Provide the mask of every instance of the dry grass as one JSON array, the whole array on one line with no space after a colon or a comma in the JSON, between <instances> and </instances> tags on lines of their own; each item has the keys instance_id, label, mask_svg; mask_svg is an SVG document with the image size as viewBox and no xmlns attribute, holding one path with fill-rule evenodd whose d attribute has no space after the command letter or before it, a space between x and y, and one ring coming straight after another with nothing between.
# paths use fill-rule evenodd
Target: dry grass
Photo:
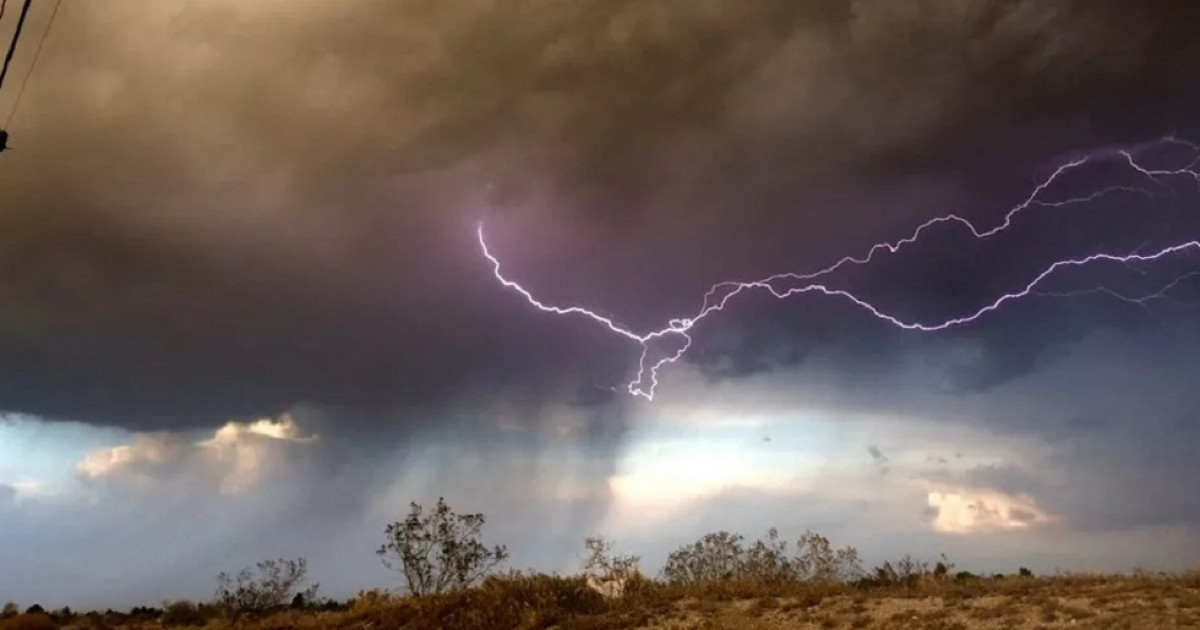
<instances>
[{"instance_id":1,"label":"dry grass","mask_svg":"<svg viewBox=\"0 0 1200 630\"><path fill-rule=\"evenodd\" d=\"M545 576L513 576L491 579L481 587L454 594L418 599L391 596L378 592L360 595L349 610L338 612L281 612L262 618L235 622L209 621L210 630L236 627L251 630L381 630L387 628L422 630L449 628L457 630L613 630L635 628L650 630L720 629L872 629L1003 630L1068 628L1079 629L1200 628L1200 574L1180 576L1128 576L1074 575L1040 578L1011 578L927 583L908 587L857 588L850 586L729 581L687 588L672 587L645 580L632 583L625 598L608 602L586 587L583 579ZM102 630L110 628L162 628L161 622L122 617L96 616L53 621L49 616L20 615L0 622L0 630L46 630L69 627Z\"/></svg>"}]
</instances>

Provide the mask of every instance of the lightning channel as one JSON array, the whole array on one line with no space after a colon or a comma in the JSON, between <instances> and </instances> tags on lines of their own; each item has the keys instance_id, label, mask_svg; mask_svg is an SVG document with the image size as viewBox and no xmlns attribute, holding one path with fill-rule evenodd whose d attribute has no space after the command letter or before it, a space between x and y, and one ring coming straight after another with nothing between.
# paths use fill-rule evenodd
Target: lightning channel
<instances>
[{"instance_id":1,"label":"lightning channel","mask_svg":"<svg viewBox=\"0 0 1200 630\"><path fill-rule=\"evenodd\" d=\"M778 299L811 293L848 301L879 320L904 330L934 332L971 323L1011 302L1033 296L1066 297L1098 292L1145 308L1148 300L1166 297L1169 291L1200 272L1192 272L1175 280L1154 293L1138 297L1131 297L1103 287L1065 292L1038 291L1038 287L1059 270L1101 263L1129 264L1151 262L1200 250L1200 240L1188 240L1143 253L1144 245L1130 253L1101 252L1054 261L1022 285L1002 294L972 312L932 322L905 320L886 312L864 298L818 280L848 266L869 264L881 253L895 254L918 241L935 226L947 224L963 228L976 240L986 239L1010 228L1019 215L1033 208L1055 209L1090 203L1115 193L1152 195L1146 188L1124 185L1108 186L1084 195L1051 201L1044 198L1049 189L1071 172L1103 159L1117 159L1136 174L1161 186L1170 178L1189 178L1200 185L1200 146L1174 137L1166 137L1156 142L1127 149L1114 149L1094 153L1061 164L1033 188L1027 197L1007 211L999 222L985 230L958 214L942 215L921 223L906 236L893 241L876 243L859 256L846 256L818 270L805 273L785 272L750 281L721 281L705 292L699 311L688 317L670 319L664 328L642 332L635 331L618 323L613 319L579 306L557 306L541 301L519 283L504 275L502 264L488 246L483 223L478 223L476 236L482 254L490 263L494 277L502 286L520 295L534 308L546 313L584 317L641 346L637 376L625 385L629 394L653 401L661 368L680 360L691 347L693 339L690 333L702 320L722 310L737 296L748 291L764 291ZM1186 165L1176 168L1150 168L1140 163L1136 156L1145 149L1164 145L1180 145L1195 153ZM654 361L650 361L650 343L667 338L676 339L679 345L675 350ZM785 282L800 285L780 287Z\"/></svg>"}]
</instances>

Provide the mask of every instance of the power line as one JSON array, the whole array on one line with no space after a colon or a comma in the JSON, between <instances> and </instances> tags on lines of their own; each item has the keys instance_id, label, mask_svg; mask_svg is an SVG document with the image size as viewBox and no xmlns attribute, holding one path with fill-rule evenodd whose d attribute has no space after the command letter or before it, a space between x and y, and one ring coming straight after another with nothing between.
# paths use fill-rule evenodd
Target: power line
<instances>
[{"instance_id":1,"label":"power line","mask_svg":"<svg viewBox=\"0 0 1200 630\"><path fill-rule=\"evenodd\" d=\"M27 83L36 65L45 41L52 27L59 8L61 4L61 0L56 0L54 7L48 21L47 25L40 38L29 68L22 80L15 98L12 110L6 120L3 128L7 128L11 122L18 108ZM26 6L32 0L27 0Z\"/></svg>"},{"instance_id":2,"label":"power line","mask_svg":"<svg viewBox=\"0 0 1200 630\"><path fill-rule=\"evenodd\" d=\"M10 63L13 56L27 15L33 0L25 0L11 41L4 60L2 69L0 69L0 88L2 88L4 80L7 74Z\"/></svg>"}]
</instances>

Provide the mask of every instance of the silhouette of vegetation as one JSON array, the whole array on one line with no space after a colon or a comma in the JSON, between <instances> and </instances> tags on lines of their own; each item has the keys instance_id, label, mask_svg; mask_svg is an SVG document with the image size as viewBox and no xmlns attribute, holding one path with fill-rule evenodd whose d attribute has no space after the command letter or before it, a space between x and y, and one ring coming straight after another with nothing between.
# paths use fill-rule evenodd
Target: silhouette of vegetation
<instances>
[{"instance_id":1,"label":"silhouette of vegetation","mask_svg":"<svg viewBox=\"0 0 1200 630\"><path fill-rule=\"evenodd\" d=\"M787 554L787 542L780 539L777 528L771 528L768 532L766 540L760 539L756 541L746 550L742 573L746 577L767 582L779 582L791 580L795 577L795 569L793 561Z\"/></svg>"},{"instance_id":2,"label":"silhouette of vegetation","mask_svg":"<svg viewBox=\"0 0 1200 630\"><path fill-rule=\"evenodd\" d=\"M207 606L187 600L180 600L166 603L159 619L164 626L204 626L208 621L217 617L220 611L215 606Z\"/></svg>"},{"instance_id":3,"label":"silhouette of vegetation","mask_svg":"<svg viewBox=\"0 0 1200 630\"><path fill-rule=\"evenodd\" d=\"M279 559L262 561L257 564L257 575L249 568L244 569L234 576L224 573L219 574L216 602L223 612L234 617L255 613L261 613L282 608L299 593L305 600L315 598L319 584L314 584L304 591L297 592L308 580L306 559L300 558L296 560Z\"/></svg>"},{"instance_id":4,"label":"silhouette of vegetation","mask_svg":"<svg viewBox=\"0 0 1200 630\"><path fill-rule=\"evenodd\" d=\"M617 555L613 553L614 543L598 537L590 537L585 540L586 555L581 565L582 574L588 587L607 598L623 597L632 589L642 588L645 582L639 568L640 556L628 554Z\"/></svg>"},{"instance_id":5,"label":"silhouette of vegetation","mask_svg":"<svg viewBox=\"0 0 1200 630\"><path fill-rule=\"evenodd\" d=\"M625 554L616 556L613 552L614 543L599 537L590 537L585 539L585 545L586 555L582 563L581 568L585 576L591 576L602 579L609 579L621 576L631 576L639 571L640 556Z\"/></svg>"},{"instance_id":6,"label":"silhouette of vegetation","mask_svg":"<svg viewBox=\"0 0 1200 630\"><path fill-rule=\"evenodd\" d=\"M738 577L744 566L744 549L742 545L743 537L726 531L721 531L705 535L690 546L683 546L669 554L661 576L670 584L682 586L692 585Z\"/></svg>"},{"instance_id":7,"label":"silhouette of vegetation","mask_svg":"<svg viewBox=\"0 0 1200 630\"><path fill-rule=\"evenodd\" d=\"M855 548L849 546L838 549L833 548L828 538L807 530L800 536L794 561L796 574L799 580L822 582L835 582L852 580L862 577L863 573L858 552Z\"/></svg>"},{"instance_id":8,"label":"silhouette of vegetation","mask_svg":"<svg viewBox=\"0 0 1200 630\"><path fill-rule=\"evenodd\" d=\"M765 540L761 539L746 547L742 536L724 531L708 534L689 546L684 546L669 554L662 576L669 584L685 586L732 579L774 582L804 581L811 582L835 582L859 578L862 574L861 563L856 549L852 547L834 549L828 539L810 531L800 535L794 556L787 555L787 542L780 540L777 529L771 528Z\"/></svg>"},{"instance_id":9,"label":"silhouette of vegetation","mask_svg":"<svg viewBox=\"0 0 1200 630\"><path fill-rule=\"evenodd\" d=\"M147 630L177 627L261 630L366 630L370 628L484 630L603 630L695 627L914 628L958 629L1063 627L1108 628L1200 627L1200 571L1174 575L1137 570L1131 575L1060 575L1037 578L1023 566L1014 574L985 577L957 569L944 555L933 564L907 555L864 571L855 547L835 548L826 537L806 530L791 548L774 528L764 538L748 544L739 534L723 531L709 534L671 553L659 580L640 575L638 555L615 553L613 541L587 537L579 575L563 576L511 570L497 575L493 569L508 558L505 547L485 548L479 540L483 515L457 515L441 499L432 513L426 514L415 504L407 520L387 527L388 540L378 552L410 581L404 595L380 589L363 590L346 602L316 598L317 586L304 588L308 578L305 560L270 560L232 576L221 574L214 602L173 601L158 608L135 606L127 614L110 610L79 615L66 608L49 615L38 605L21 612L14 602L0 610L0 630Z\"/></svg>"},{"instance_id":10,"label":"silhouette of vegetation","mask_svg":"<svg viewBox=\"0 0 1200 630\"><path fill-rule=\"evenodd\" d=\"M390 524L385 529L385 542L376 552L386 567L401 573L405 579L407 592L416 597L446 593L466 588L478 582L508 558L507 547L499 545L489 549L480 542L479 537L486 518L481 514L457 514L450 509L443 498L439 498L432 514L425 515L422 507L413 501L410 513L404 521Z\"/></svg>"}]
</instances>

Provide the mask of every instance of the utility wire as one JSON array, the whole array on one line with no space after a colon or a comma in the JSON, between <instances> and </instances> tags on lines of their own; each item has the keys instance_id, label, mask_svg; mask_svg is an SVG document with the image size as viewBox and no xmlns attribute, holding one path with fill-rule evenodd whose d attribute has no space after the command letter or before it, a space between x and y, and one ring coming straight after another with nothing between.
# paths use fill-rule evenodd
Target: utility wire
<instances>
[{"instance_id":1,"label":"utility wire","mask_svg":"<svg viewBox=\"0 0 1200 630\"><path fill-rule=\"evenodd\" d=\"M33 0L25 0L11 41L4 60L2 69L0 69L0 88L2 88L4 80L7 74L11 60L14 54L29 9Z\"/></svg>"},{"instance_id":2,"label":"utility wire","mask_svg":"<svg viewBox=\"0 0 1200 630\"><path fill-rule=\"evenodd\" d=\"M37 63L45 41L52 27L62 1L56 0L54 7L48 21L47 25L42 34L37 46L29 68L21 82L11 110L2 128L7 129L16 113L18 108L27 83ZM27 0L25 7L27 8L30 0ZM24 10L21 17L24 18Z\"/></svg>"}]
</instances>

